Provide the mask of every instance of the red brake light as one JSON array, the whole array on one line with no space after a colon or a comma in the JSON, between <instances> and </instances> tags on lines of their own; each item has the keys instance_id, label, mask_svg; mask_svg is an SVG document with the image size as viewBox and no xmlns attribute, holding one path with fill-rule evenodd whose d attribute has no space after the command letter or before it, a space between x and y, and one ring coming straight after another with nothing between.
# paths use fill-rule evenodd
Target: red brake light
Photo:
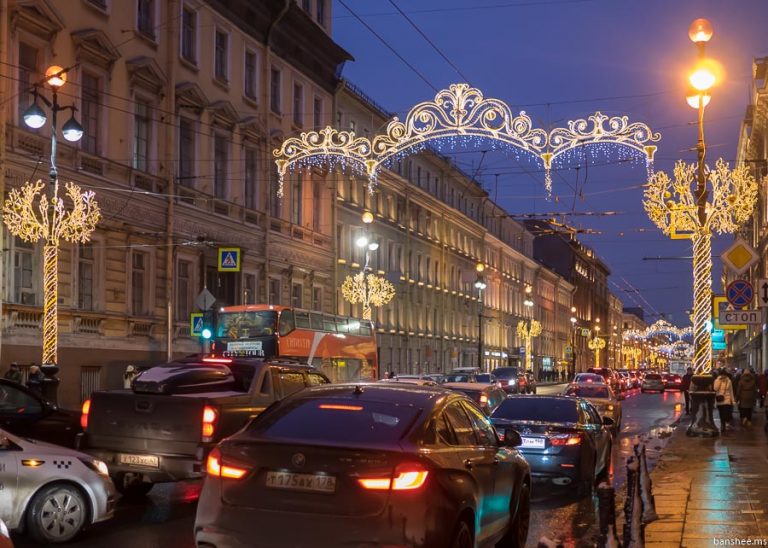
<instances>
[{"instance_id":1,"label":"red brake light","mask_svg":"<svg viewBox=\"0 0 768 548\"><path fill-rule=\"evenodd\" d=\"M220 358L204 357L206 358L202 358L202 361L206 363L228 364L232 363L233 360L230 358Z\"/></svg>"},{"instance_id":2,"label":"red brake light","mask_svg":"<svg viewBox=\"0 0 768 548\"><path fill-rule=\"evenodd\" d=\"M429 472L419 464L408 464L398 466L391 477L375 477L358 479L358 483L366 489L373 490L389 490L390 488L394 491L414 490L422 487L426 481Z\"/></svg>"},{"instance_id":3,"label":"red brake light","mask_svg":"<svg viewBox=\"0 0 768 548\"><path fill-rule=\"evenodd\" d=\"M234 479L240 479L247 473L246 469L222 464L221 452L218 448L214 448L209 454L206 464L206 470L209 475L225 478Z\"/></svg>"},{"instance_id":4,"label":"red brake light","mask_svg":"<svg viewBox=\"0 0 768 548\"><path fill-rule=\"evenodd\" d=\"M332 404L319 404L318 409L329 410L355 411L362 411L364 407L356 405Z\"/></svg>"},{"instance_id":5,"label":"red brake light","mask_svg":"<svg viewBox=\"0 0 768 548\"><path fill-rule=\"evenodd\" d=\"M551 445L556 446L570 446L577 445L581 443L582 439L580 435L564 435L551 438Z\"/></svg>"},{"instance_id":6,"label":"red brake light","mask_svg":"<svg viewBox=\"0 0 768 548\"><path fill-rule=\"evenodd\" d=\"M218 410L211 406L206 405L203 409L202 422L202 442L209 442L213 441L213 437L218 416Z\"/></svg>"},{"instance_id":7,"label":"red brake light","mask_svg":"<svg viewBox=\"0 0 768 548\"><path fill-rule=\"evenodd\" d=\"M483 394L481 394L479 398L479 403L481 404L485 404L488 402L488 398L487 395Z\"/></svg>"},{"instance_id":8,"label":"red brake light","mask_svg":"<svg viewBox=\"0 0 768 548\"><path fill-rule=\"evenodd\" d=\"M91 400L86 398L82 405L80 423L82 430L86 430L88 424L89 412L90 412Z\"/></svg>"}]
</instances>

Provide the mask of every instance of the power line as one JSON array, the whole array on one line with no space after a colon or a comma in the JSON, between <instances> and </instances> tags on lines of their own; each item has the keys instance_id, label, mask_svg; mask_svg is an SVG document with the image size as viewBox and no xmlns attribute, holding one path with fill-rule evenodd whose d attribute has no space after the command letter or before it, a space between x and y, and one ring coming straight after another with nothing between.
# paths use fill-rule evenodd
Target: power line
<instances>
[{"instance_id":1,"label":"power line","mask_svg":"<svg viewBox=\"0 0 768 548\"><path fill-rule=\"evenodd\" d=\"M458 7L437 8L414 10L409 10L408 13L414 14L441 13L459 11L472 11L501 9L519 7L528 7L550 5L583 3L593 1L591 0L537 0L535 1L521 2L475 6L467 7L468 6ZM374 17L392 15L397 15L393 12L381 12L375 13L362 14L367 17ZM350 17L343 15L337 15L333 19L341 19Z\"/></svg>"}]
</instances>

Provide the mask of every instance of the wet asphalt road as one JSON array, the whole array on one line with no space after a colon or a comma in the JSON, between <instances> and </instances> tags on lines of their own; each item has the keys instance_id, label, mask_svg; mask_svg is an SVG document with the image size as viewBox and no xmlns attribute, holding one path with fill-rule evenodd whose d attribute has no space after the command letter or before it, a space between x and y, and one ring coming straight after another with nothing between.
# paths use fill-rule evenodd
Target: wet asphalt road
<instances>
[{"instance_id":1,"label":"wet asphalt road","mask_svg":"<svg viewBox=\"0 0 768 548\"><path fill-rule=\"evenodd\" d=\"M200 482L182 482L177 484L157 484L145 500L135 502L123 500L118 502L115 518L105 523L95 525L67 546L74 548L183 548L194 547L192 534L197 496L200 488ZM566 546L577 546L582 543L589 543L596 532L596 498L576 499L572 488L535 484L533 490L532 516L528 545L533 547L541 536L562 540ZM618 443L614 443L612 480L617 488L624 482L624 466L618 466L631 453L633 439L641 435L649 435L648 454L650 465L663 446L665 429L679 416L682 395L676 392L663 394L641 394L635 389L623 402L622 430ZM14 542L18 548L36 546L23 536L15 535ZM538 394L559 393L564 385L539 387Z\"/></svg>"}]
</instances>

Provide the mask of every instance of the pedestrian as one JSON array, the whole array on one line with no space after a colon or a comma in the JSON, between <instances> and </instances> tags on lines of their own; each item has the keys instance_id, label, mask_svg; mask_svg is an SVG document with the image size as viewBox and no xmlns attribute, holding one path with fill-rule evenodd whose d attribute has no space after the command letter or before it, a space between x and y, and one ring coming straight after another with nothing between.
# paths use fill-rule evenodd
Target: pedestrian
<instances>
[{"instance_id":1,"label":"pedestrian","mask_svg":"<svg viewBox=\"0 0 768 548\"><path fill-rule=\"evenodd\" d=\"M693 375L693 371L692 367L688 367L686 372L682 379L681 385L681 389L683 393L685 401L685 414L688 415L690 414L690 388Z\"/></svg>"},{"instance_id":2,"label":"pedestrian","mask_svg":"<svg viewBox=\"0 0 768 548\"><path fill-rule=\"evenodd\" d=\"M44 376L38 365L30 365L29 372L26 384L27 388L34 393L42 397L42 388Z\"/></svg>"},{"instance_id":3,"label":"pedestrian","mask_svg":"<svg viewBox=\"0 0 768 548\"><path fill-rule=\"evenodd\" d=\"M731 420L733 406L735 399L733 393L733 384L725 369L720 369L718 376L714 382L714 389L716 394L715 401L720 419L722 433L726 433L726 426Z\"/></svg>"},{"instance_id":4,"label":"pedestrian","mask_svg":"<svg viewBox=\"0 0 768 548\"><path fill-rule=\"evenodd\" d=\"M758 377L760 407L764 409L765 403L766 393L768 390L768 369L760 375Z\"/></svg>"},{"instance_id":5,"label":"pedestrian","mask_svg":"<svg viewBox=\"0 0 768 548\"><path fill-rule=\"evenodd\" d=\"M134 365L129 364L126 368L123 378L123 383L124 389L131 389L133 380L138 376L140 372L138 370Z\"/></svg>"},{"instance_id":6,"label":"pedestrian","mask_svg":"<svg viewBox=\"0 0 768 548\"><path fill-rule=\"evenodd\" d=\"M14 382L21 385L22 379L22 374L17 363L12 361L8 370L4 375L4 379Z\"/></svg>"},{"instance_id":7,"label":"pedestrian","mask_svg":"<svg viewBox=\"0 0 768 548\"><path fill-rule=\"evenodd\" d=\"M745 369L736 385L736 399L738 403L740 417L742 425L749 426L752 424L752 413L757 395L757 383L754 373L749 369Z\"/></svg>"}]
</instances>

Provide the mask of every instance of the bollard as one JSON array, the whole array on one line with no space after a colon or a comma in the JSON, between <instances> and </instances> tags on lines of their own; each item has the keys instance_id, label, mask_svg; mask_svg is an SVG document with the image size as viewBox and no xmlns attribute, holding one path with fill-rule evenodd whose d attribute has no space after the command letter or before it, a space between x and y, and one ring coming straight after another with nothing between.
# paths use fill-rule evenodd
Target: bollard
<instances>
[{"instance_id":1,"label":"bollard","mask_svg":"<svg viewBox=\"0 0 768 548\"><path fill-rule=\"evenodd\" d=\"M646 448L645 444L634 445L634 452L639 462L640 492L643 505L642 521L643 525L659 519L655 509L655 501L652 492L652 482L648 470L647 463Z\"/></svg>"},{"instance_id":2,"label":"bollard","mask_svg":"<svg viewBox=\"0 0 768 548\"><path fill-rule=\"evenodd\" d=\"M599 527L598 548L620 548L620 542L616 531L615 506L615 489L606 483L601 483L597 489L599 520Z\"/></svg>"},{"instance_id":3,"label":"bollard","mask_svg":"<svg viewBox=\"0 0 768 548\"><path fill-rule=\"evenodd\" d=\"M624 548L642 548L644 545L642 523L642 500L640 496L639 469L639 465L637 461L634 457L627 458L627 495L624 508L625 516L625 521L623 539Z\"/></svg>"}]
</instances>

